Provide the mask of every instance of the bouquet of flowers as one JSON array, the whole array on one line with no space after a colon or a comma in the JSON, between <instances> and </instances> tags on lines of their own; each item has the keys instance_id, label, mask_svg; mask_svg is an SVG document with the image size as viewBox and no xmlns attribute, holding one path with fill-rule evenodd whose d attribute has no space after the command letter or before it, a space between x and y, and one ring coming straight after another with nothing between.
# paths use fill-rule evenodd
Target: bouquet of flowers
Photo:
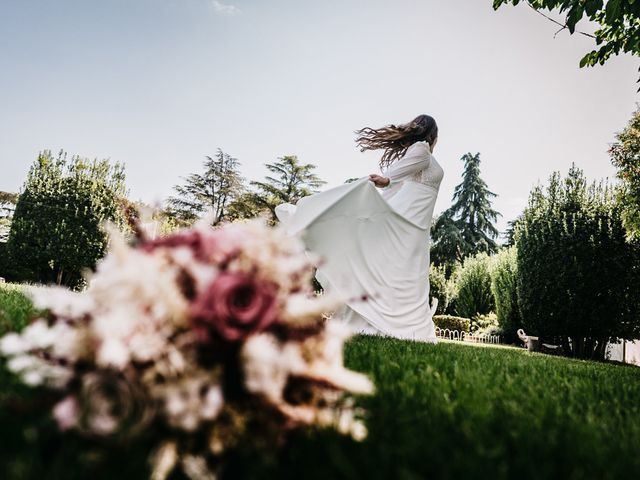
<instances>
[{"instance_id":1,"label":"bouquet of flowers","mask_svg":"<svg viewBox=\"0 0 640 480\"><path fill-rule=\"evenodd\" d=\"M52 414L61 430L73 429L86 436L128 440L151 428L157 441L152 458L152 478L165 479L178 465L192 478L211 478L227 452L246 441L283 442L289 430L314 426L333 427L360 440L367 434L350 394L370 394L374 388L368 377L344 368L342 349L351 331L323 315L340 305L335 299L312 293L312 264L300 240L256 221L213 229L202 225L157 239L149 239L139 231L133 246L112 229L110 253L100 262L85 292L77 293L58 288L35 290L34 305L47 312L19 333L11 333L0 339L0 352L8 358L8 368L19 375L25 383L55 391L58 399Z\"/></svg>"}]
</instances>

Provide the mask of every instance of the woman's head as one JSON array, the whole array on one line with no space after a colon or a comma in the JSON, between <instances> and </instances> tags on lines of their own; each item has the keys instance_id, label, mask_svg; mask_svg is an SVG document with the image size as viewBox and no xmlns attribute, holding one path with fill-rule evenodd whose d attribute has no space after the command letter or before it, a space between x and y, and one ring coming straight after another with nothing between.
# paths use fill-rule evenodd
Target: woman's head
<instances>
[{"instance_id":1,"label":"woman's head","mask_svg":"<svg viewBox=\"0 0 640 480\"><path fill-rule=\"evenodd\" d=\"M399 125L390 125L376 129L366 127L355 132L358 136L355 141L359 146L361 151L370 150L383 149L384 152L380 161L380 167L388 166L403 155L409 146L418 141L427 141L433 149L438 136L438 128L436 122L432 116L422 114L418 116L410 122Z\"/></svg>"}]
</instances>

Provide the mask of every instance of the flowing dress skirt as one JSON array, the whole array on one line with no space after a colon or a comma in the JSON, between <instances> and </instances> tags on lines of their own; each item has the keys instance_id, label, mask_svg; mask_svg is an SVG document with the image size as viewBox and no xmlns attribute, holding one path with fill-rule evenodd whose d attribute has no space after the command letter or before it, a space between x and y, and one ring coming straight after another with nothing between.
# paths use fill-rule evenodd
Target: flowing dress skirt
<instances>
[{"instance_id":1,"label":"flowing dress skirt","mask_svg":"<svg viewBox=\"0 0 640 480\"><path fill-rule=\"evenodd\" d=\"M327 292L340 295L345 302L345 306L335 314L347 322L357 331L432 342L436 341L435 329L432 319L434 309L429 304L429 232L437 190L418 182L404 182L397 191L382 193L365 177L352 183L342 185L302 199L296 205L284 204L277 207L276 214L290 235L301 234L308 250L320 256L321 262L317 269L316 278Z\"/></svg>"}]
</instances>

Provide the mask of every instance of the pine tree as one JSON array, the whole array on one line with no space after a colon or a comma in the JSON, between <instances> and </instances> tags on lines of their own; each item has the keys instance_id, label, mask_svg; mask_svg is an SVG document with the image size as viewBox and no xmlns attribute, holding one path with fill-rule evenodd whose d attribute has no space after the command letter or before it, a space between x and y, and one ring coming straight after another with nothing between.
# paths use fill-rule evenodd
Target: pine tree
<instances>
[{"instance_id":1,"label":"pine tree","mask_svg":"<svg viewBox=\"0 0 640 480\"><path fill-rule=\"evenodd\" d=\"M460 262L469 255L484 252L489 254L497 252L498 246L494 239L498 236L499 232L493 223L501 214L491 208L491 199L498 196L489 190L486 184L480 176L480 154L467 153L460 159L466 163L461 183L455 187L453 198L453 205L443 213L435 223L432 233L434 256L442 263Z\"/></svg>"},{"instance_id":2,"label":"pine tree","mask_svg":"<svg viewBox=\"0 0 640 480\"><path fill-rule=\"evenodd\" d=\"M244 180L239 171L240 162L219 149L214 157L207 156L204 165L204 174L194 173L185 178L185 184L173 186L177 194L168 199L168 213L183 224L190 224L208 211L213 211L213 218L212 225L216 225L228 219L229 206L245 193Z\"/></svg>"},{"instance_id":3,"label":"pine tree","mask_svg":"<svg viewBox=\"0 0 640 480\"><path fill-rule=\"evenodd\" d=\"M314 172L316 166L312 164L301 164L296 156L285 156L278 159L276 163L264 165L276 176L266 176L264 182L252 181L251 184L259 190L254 195L254 202L261 207L270 211L273 222L277 220L275 213L275 207L282 203L295 203L301 198L316 193L318 188L325 184Z\"/></svg>"},{"instance_id":4,"label":"pine tree","mask_svg":"<svg viewBox=\"0 0 640 480\"><path fill-rule=\"evenodd\" d=\"M436 265L444 266L447 278L452 274L453 266L457 263L461 263L464 257L461 247L464 243L460 226L451 216L452 212L448 209L441 213L432 224L431 231L432 244L430 249L431 261Z\"/></svg>"}]
</instances>

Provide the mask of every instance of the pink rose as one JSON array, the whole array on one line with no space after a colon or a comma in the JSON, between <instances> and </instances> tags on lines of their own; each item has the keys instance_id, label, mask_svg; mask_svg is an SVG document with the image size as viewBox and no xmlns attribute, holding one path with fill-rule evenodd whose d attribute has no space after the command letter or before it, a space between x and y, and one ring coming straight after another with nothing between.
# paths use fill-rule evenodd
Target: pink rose
<instances>
[{"instance_id":1,"label":"pink rose","mask_svg":"<svg viewBox=\"0 0 640 480\"><path fill-rule=\"evenodd\" d=\"M229 341L237 341L250 335L264 330L275 321L277 314L275 298L276 289L273 284L256 281L253 277L243 273L234 273L222 272L197 297L191 307L191 313L194 323L202 338L202 329L214 329L225 339Z\"/></svg>"}]
</instances>

